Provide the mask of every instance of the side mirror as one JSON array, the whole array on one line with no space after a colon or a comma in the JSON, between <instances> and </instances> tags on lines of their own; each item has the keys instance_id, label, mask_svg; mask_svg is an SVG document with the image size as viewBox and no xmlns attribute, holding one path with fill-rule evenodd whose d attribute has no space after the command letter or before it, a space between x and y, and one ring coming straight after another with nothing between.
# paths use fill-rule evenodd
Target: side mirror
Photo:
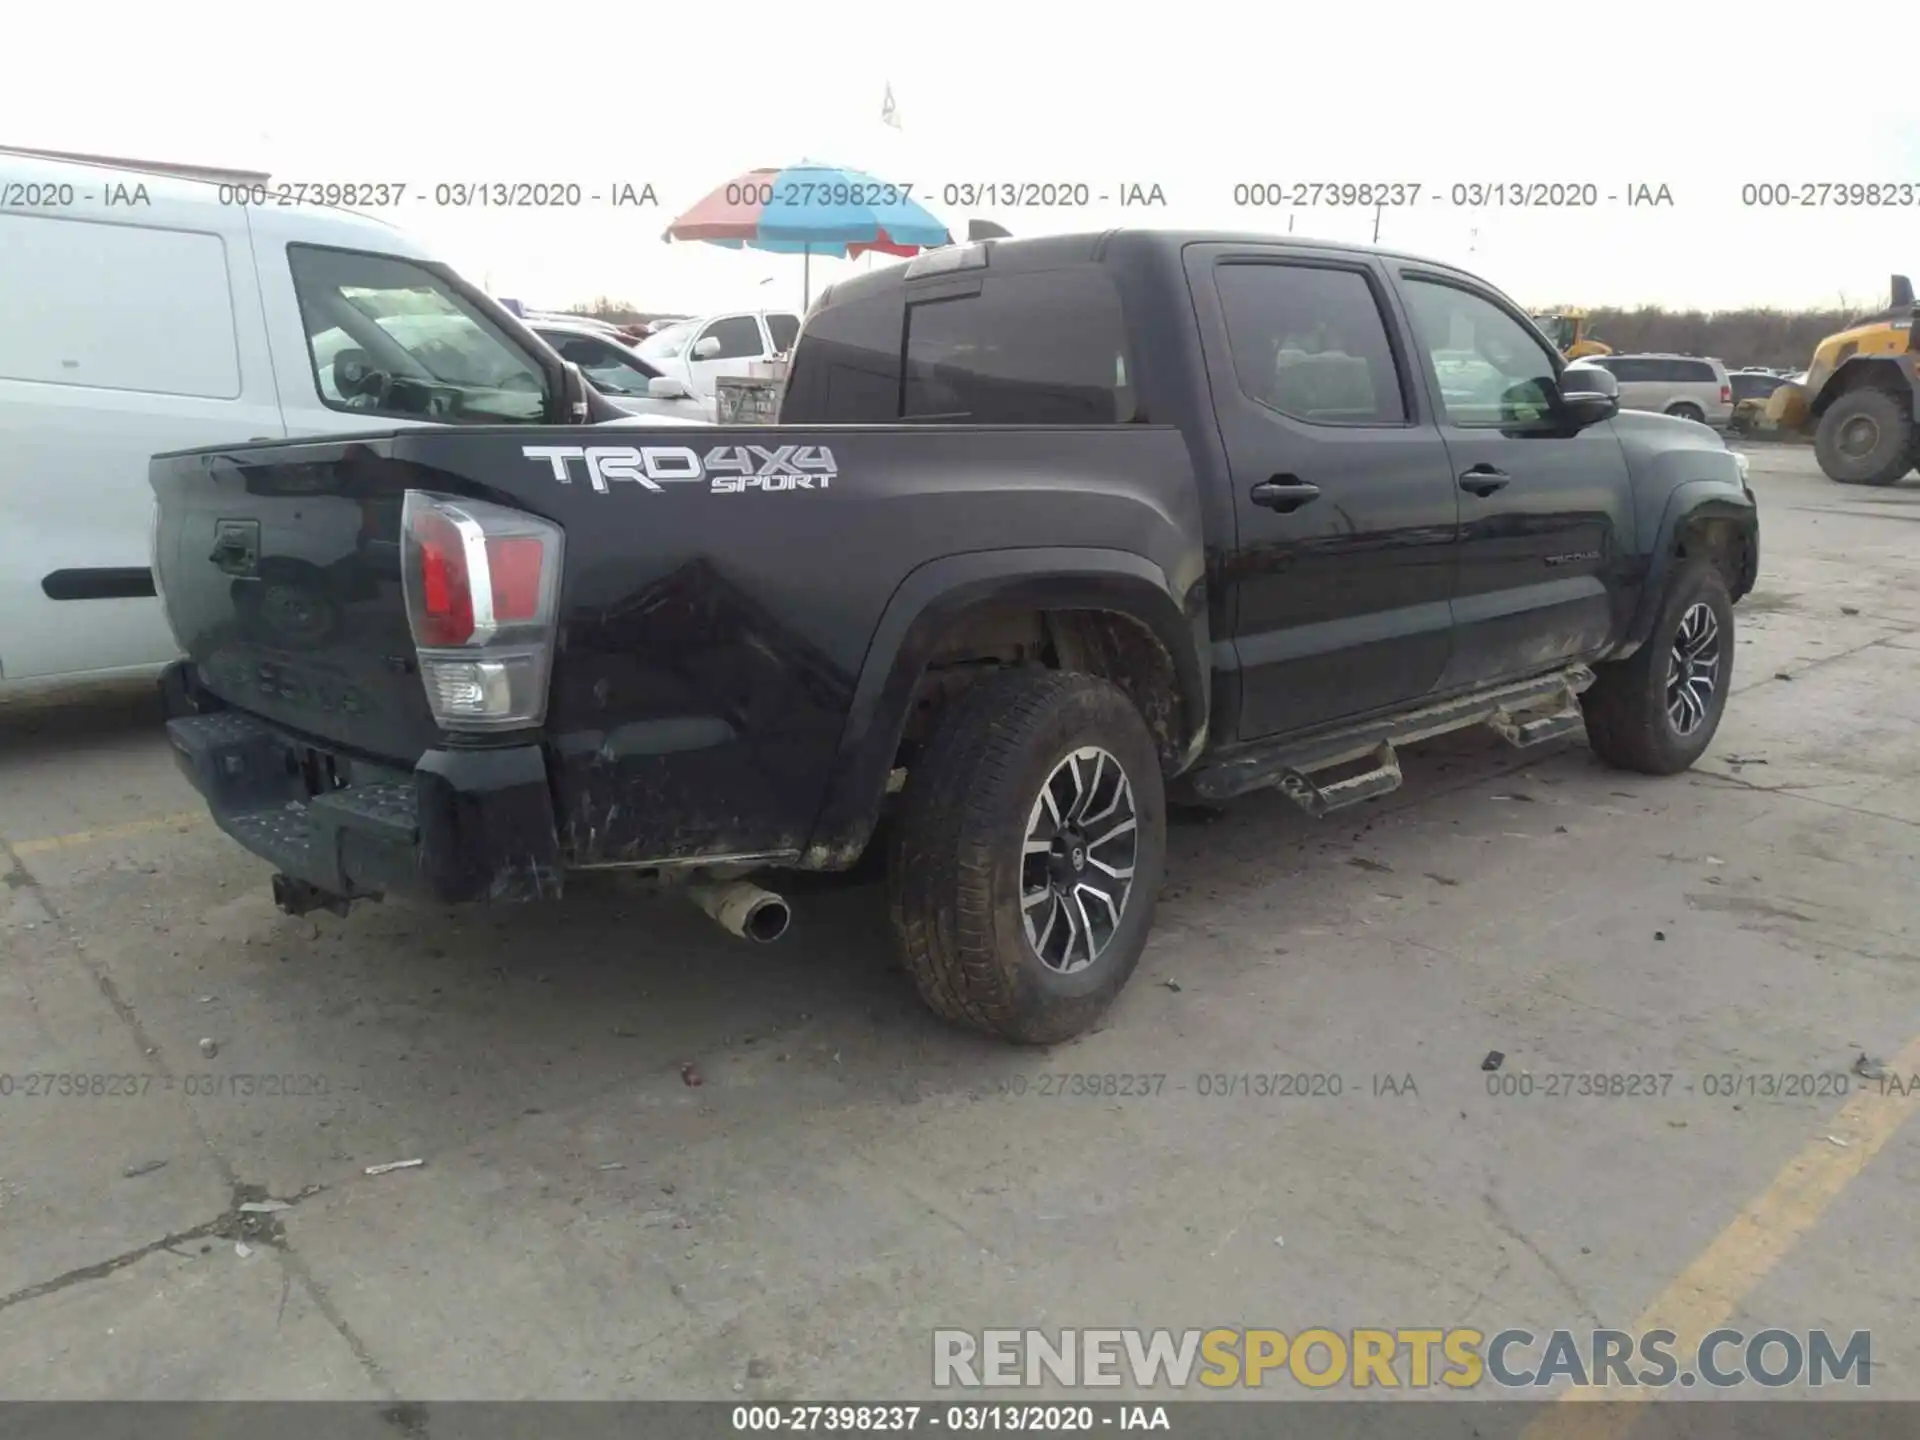
<instances>
[{"instance_id":1,"label":"side mirror","mask_svg":"<svg viewBox=\"0 0 1920 1440\"><path fill-rule=\"evenodd\" d=\"M1560 393L1563 413L1573 425L1584 428L1611 418L1619 412L1618 381L1611 371L1601 366L1575 364L1565 368L1560 379Z\"/></svg>"},{"instance_id":2,"label":"side mirror","mask_svg":"<svg viewBox=\"0 0 1920 1440\"><path fill-rule=\"evenodd\" d=\"M665 400L685 398L690 394L686 385L680 378L665 376L657 376L650 379L648 384L647 393L650 398Z\"/></svg>"},{"instance_id":3,"label":"side mirror","mask_svg":"<svg viewBox=\"0 0 1920 1440\"><path fill-rule=\"evenodd\" d=\"M720 339L716 336L706 336L695 344L691 353L693 358L702 360L714 358L720 351L722 347Z\"/></svg>"}]
</instances>

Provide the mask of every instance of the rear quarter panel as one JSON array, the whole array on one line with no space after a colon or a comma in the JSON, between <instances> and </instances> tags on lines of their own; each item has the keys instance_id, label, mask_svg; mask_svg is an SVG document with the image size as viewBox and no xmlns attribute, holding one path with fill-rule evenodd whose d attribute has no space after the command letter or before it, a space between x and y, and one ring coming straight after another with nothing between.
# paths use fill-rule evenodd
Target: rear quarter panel
<instances>
[{"instance_id":1,"label":"rear quarter panel","mask_svg":"<svg viewBox=\"0 0 1920 1440\"><path fill-rule=\"evenodd\" d=\"M562 629L547 730L568 858L574 866L643 864L662 857L799 856L824 801L864 667L893 664L871 644L890 602L912 574L949 556L1044 547L1115 551L1143 558L1173 594L1202 593L1204 565L1191 463L1179 432L1167 427L776 427L652 430L410 432L395 438L395 456L446 477L449 488L522 507L558 522L567 533ZM569 480L558 480L554 459L523 456L523 447L607 445L647 447L662 479L589 481L583 459L562 459ZM835 471L825 485L723 490L742 446L754 470L808 446L829 454ZM703 478L664 479L692 462Z\"/></svg>"}]
</instances>

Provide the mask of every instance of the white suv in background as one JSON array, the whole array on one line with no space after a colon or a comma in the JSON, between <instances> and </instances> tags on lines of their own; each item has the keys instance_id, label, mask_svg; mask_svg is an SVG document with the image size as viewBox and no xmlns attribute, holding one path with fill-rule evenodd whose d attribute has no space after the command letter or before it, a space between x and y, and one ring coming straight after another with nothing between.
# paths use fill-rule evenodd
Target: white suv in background
<instances>
[{"instance_id":1,"label":"white suv in background","mask_svg":"<svg viewBox=\"0 0 1920 1440\"><path fill-rule=\"evenodd\" d=\"M747 376L752 362L769 360L791 350L800 328L800 316L790 311L734 312L676 323L649 335L635 347L639 356L668 376L682 379L694 396L709 403L715 399L715 381L722 376Z\"/></svg>"},{"instance_id":2,"label":"white suv in background","mask_svg":"<svg viewBox=\"0 0 1920 1440\"><path fill-rule=\"evenodd\" d=\"M1664 354L1613 355L1587 356L1578 363L1603 367L1612 372L1619 384L1619 404L1626 409L1658 412L1726 429L1732 419L1734 404L1730 375L1721 361L1715 358Z\"/></svg>"}]
</instances>

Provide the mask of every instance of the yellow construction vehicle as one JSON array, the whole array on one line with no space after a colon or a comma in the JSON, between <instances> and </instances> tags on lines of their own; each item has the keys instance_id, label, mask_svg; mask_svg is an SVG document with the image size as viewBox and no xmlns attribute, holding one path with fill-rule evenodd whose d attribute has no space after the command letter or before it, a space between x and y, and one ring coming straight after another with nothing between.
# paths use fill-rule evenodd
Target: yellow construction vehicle
<instances>
[{"instance_id":1,"label":"yellow construction vehicle","mask_svg":"<svg viewBox=\"0 0 1920 1440\"><path fill-rule=\"evenodd\" d=\"M1920 382L1920 352L1916 352L1915 299L1912 284L1904 274L1891 276L1889 307L1819 341L1805 374L1775 389L1751 427L1759 434L1812 434L1820 469L1835 482L1883 486L1897 482L1920 462L1920 428L1916 428L1915 392Z\"/></svg>"},{"instance_id":2,"label":"yellow construction vehicle","mask_svg":"<svg viewBox=\"0 0 1920 1440\"><path fill-rule=\"evenodd\" d=\"M1586 310L1570 309L1557 312L1533 315L1533 321L1568 360L1575 360L1589 356L1611 354L1612 347L1592 337L1587 327L1588 319Z\"/></svg>"}]
</instances>

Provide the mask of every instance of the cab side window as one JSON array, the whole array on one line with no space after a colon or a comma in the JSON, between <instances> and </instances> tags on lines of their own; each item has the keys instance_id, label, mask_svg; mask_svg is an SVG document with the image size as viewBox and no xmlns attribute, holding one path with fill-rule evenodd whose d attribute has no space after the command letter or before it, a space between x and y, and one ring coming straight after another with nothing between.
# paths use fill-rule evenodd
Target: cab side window
<instances>
[{"instance_id":1,"label":"cab side window","mask_svg":"<svg viewBox=\"0 0 1920 1440\"><path fill-rule=\"evenodd\" d=\"M1454 285L1407 275L1401 282L1417 344L1427 355L1439 380L1447 422L1461 427L1507 427L1540 423L1551 418L1558 377L1552 356L1532 330L1486 297Z\"/></svg>"}]
</instances>

